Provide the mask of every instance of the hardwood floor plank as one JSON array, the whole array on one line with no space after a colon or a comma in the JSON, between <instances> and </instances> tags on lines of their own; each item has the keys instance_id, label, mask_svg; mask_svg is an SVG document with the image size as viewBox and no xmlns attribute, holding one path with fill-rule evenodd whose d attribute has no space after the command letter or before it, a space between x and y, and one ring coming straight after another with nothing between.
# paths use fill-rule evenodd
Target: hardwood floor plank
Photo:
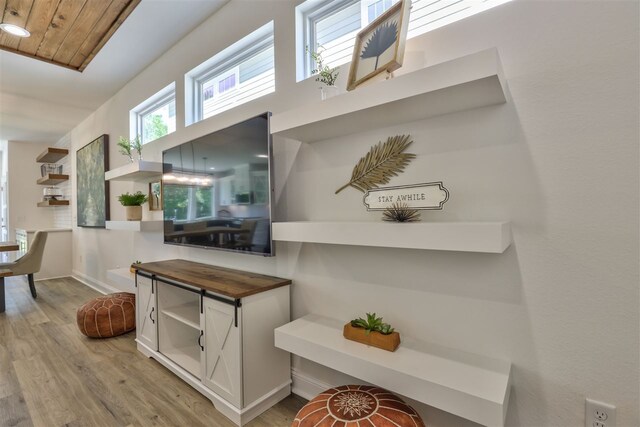
<instances>
[{"instance_id":1,"label":"hardwood floor plank","mask_svg":"<svg viewBox=\"0 0 640 427\"><path fill-rule=\"evenodd\" d=\"M0 399L7 397L20 392L20 387L12 363L11 356L6 346L6 343L3 339L0 343Z\"/></svg>"},{"instance_id":2,"label":"hardwood floor plank","mask_svg":"<svg viewBox=\"0 0 640 427\"><path fill-rule=\"evenodd\" d=\"M0 399L0 425L10 427L31 427L33 424L27 407L24 398L20 392Z\"/></svg>"},{"instance_id":3,"label":"hardwood floor plank","mask_svg":"<svg viewBox=\"0 0 640 427\"><path fill-rule=\"evenodd\" d=\"M99 293L70 278L58 279L37 282L38 299L32 300L25 279L13 276L7 283L7 311L0 315L0 425L35 426L181 426L234 427L233 423L217 411L211 402L162 365L137 351L134 332L108 339L91 339L84 336L77 329L75 314L78 307ZM298 410L307 402L293 394L251 422L246 427L288 427Z\"/></svg>"},{"instance_id":4,"label":"hardwood floor plank","mask_svg":"<svg viewBox=\"0 0 640 427\"><path fill-rule=\"evenodd\" d=\"M50 371L50 367L39 354L31 358L18 360L13 363L31 417L35 426L42 426L63 425L72 422L75 418L69 400L68 390L58 383Z\"/></svg>"}]
</instances>

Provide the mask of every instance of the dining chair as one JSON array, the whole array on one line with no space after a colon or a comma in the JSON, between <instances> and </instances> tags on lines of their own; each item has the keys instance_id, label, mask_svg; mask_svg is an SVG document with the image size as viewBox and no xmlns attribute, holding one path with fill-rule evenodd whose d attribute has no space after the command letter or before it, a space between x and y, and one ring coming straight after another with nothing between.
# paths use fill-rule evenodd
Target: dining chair
<instances>
[{"instance_id":1,"label":"dining chair","mask_svg":"<svg viewBox=\"0 0 640 427\"><path fill-rule=\"evenodd\" d=\"M27 253L15 261L7 263L0 263L0 269L6 269L11 271L11 276L27 275L30 289L32 297L35 299L37 296L34 280L34 274L40 271L45 246L48 234L47 232L37 231L34 236L33 240L29 246Z\"/></svg>"}]
</instances>

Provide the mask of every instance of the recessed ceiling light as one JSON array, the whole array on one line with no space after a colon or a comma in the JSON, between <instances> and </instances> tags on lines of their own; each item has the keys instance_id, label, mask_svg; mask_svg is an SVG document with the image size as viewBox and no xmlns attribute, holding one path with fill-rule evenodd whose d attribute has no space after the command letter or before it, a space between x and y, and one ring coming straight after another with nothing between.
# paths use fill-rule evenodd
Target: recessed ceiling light
<instances>
[{"instance_id":1,"label":"recessed ceiling light","mask_svg":"<svg viewBox=\"0 0 640 427\"><path fill-rule=\"evenodd\" d=\"M256 157L263 158L268 158L268 155L264 154L258 154L260 155L256 155Z\"/></svg>"},{"instance_id":2,"label":"recessed ceiling light","mask_svg":"<svg viewBox=\"0 0 640 427\"><path fill-rule=\"evenodd\" d=\"M212 170L215 170L215 167L211 167L208 169Z\"/></svg>"},{"instance_id":3,"label":"recessed ceiling light","mask_svg":"<svg viewBox=\"0 0 640 427\"><path fill-rule=\"evenodd\" d=\"M23 28L16 25L6 23L2 23L1 25L0 23L0 29L10 34L20 37L28 37L32 34L24 28Z\"/></svg>"}]
</instances>

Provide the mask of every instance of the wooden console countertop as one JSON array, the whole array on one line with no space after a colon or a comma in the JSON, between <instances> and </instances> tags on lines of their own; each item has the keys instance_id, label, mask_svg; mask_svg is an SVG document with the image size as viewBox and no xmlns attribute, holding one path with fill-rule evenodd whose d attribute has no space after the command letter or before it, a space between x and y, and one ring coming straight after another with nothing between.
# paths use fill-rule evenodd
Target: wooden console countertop
<instances>
[{"instance_id":1,"label":"wooden console countertop","mask_svg":"<svg viewBox=\"0 0 640 427\"><path fill-rule=\"evenodd\" d=\"M175 259L170 260L137 264L132 264L133 268L152 274L233 298L238 299L279 287L291 284L291 280L238 270L219 267L185 260Z\"/></svg>"}]
</instances>

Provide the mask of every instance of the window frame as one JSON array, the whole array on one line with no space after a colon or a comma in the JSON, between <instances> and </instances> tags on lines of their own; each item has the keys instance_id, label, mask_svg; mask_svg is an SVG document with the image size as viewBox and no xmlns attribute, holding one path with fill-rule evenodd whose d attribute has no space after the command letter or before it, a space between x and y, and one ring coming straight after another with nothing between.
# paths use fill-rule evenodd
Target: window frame
<instances>
[{"instance_id":1,"label":"window frame","mask_svg":"<svg viewBox=\"0 0 640 427\"><path fill-rule=\"evenodd\" d=\"M296 77L298 82L313 77L312 72L315 68L315 64L306 48L313 49L317 48L315 26L317 22L356 4L360 4L360 14L361 30L367 25L368 19L367 7L378 0L307 0L301 2L296 8ZM463 13L452 20L442 19L442 23L426 30L421 26L411 29L412 17L410 13L407 40L456 22L509 2L513 0L484 0L470 8L464 8L474 11L470 13ZM392 0L393 5L400 0ZM343 64L349 64L350 59Z\"/></svg>"},{"instance_id":2,"label":"window frame","mask_svg":"<svg viewBox=\"0 0 640 427\"><path fill-rule=\"evenodd\" d=\"M316 65L307 49L314 51L317 46L315 26L317 22L329 16L339 12L358 3L362 4L360 0L348 0L344 2L338 2L331 0L323 0L313 1L307 0L297 7L302 24L302 29L303 73L303 80L312 76L311 71L315 69ZM297 51L300 52L299 46Z\"/></svg>"},{"instance_id":3,"label":"window frame","mask_svg":"<svg viewBox=\"0 0 640 427\"><path fill-rule=\"evenodd\" d=\"M175 113L175 126L177 130L177 100L176 96L175 81L166 86L155 94L147 99L130 111L130 138L133 139L139 136L141 140L142 145L148 144L176 131L174 130L161 137L148 141L144 142L144 118L152 112L163 107L169 105L173 100Z\"/></svg>"},{"instance_id":4,"label":"window frame","mask_svg":"<svg viewBox=\"0 0 640 427\"><path fill-rule=\"evenodd\" d=\"M237 91L240 85L240 65L247 60L273 47L275 56L274 21L270 22L257 29L198 66L185 75L186 88L190 96L187 97L187 104L190 108L190 114L187 114L186 121L187 126L204 120L204 110L203 87L205 83L215 78L214 89L214 99L232 92ZM220 94L216 86L221 79L229 76L234 73L236 77L236 84L233 89ZM274 70L275 68L275 57L274 59Z\"/></svg>"}]
</instances>

